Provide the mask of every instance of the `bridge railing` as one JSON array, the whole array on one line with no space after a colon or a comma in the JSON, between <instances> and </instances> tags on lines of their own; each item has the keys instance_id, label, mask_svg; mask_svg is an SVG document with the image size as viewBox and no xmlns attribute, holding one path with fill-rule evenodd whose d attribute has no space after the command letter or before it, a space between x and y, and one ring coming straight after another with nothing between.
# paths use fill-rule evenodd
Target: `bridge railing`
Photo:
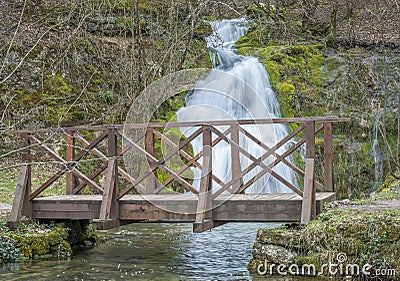
<instances>
[{"instance_id":1,"label":"bridge railing","mask_svg":"<svg viewBox=\"0 0 400 281\"><path fill-rule=\"evenodd\" d=\"M301 221L307 224L316 214L316 189L327 192L334 192L334 177L332 149L332 123L337 122L349 121L349 118L327 117L313 117L311 118L282 118L259 120L250 120L161 123L74 127L52 129L13 131L21 136L22 163L16 189L13 207L8 224L15 227L19 220L21 213L28 216L32 214L32 201L57 181L65 181L65 194L76 195L80 194L89 187L92 193L103 195L99 219L100 223L109 224L118 221L118 200L128 194L157 194L165 192L173 183L187 191L197 195L198 199L195 226L200 231L212 225L212 201L222 194L234 194L245 193L251 185L268 173L295 193L303 197ZM268 145L247 129L249 125L293 124L298 126L272 145ZM37 157L49 157L58 165L55 173L38 187L32 188L32 154L33 150ZM213 148L222 142L230 148L231 164L231 175L220 179L213 171ZM316 163L316 135L323 131L324 152L323 159L323 184L317 180L315 171ZM286 165L305 181L302 190L273 169L279 164ZM299 151L305 144L305 164L304 170L287 160L295 151ZM254 155L241 146L240 139L247 138L262 151L261 155ZM190 134L185 138L173 139L171 130L190 128ZM132 160L145 159L144 163L130 168L122 162L123 157ZM202 148L195 154L190 146L200 139ZM88 170L83 164L87 158L96 159L97 166L91 164ZM200 176L197 182L188 176L192 169L196 169ZM54 141L61 137L66 141Z\"/></svg>"}]
</instances>

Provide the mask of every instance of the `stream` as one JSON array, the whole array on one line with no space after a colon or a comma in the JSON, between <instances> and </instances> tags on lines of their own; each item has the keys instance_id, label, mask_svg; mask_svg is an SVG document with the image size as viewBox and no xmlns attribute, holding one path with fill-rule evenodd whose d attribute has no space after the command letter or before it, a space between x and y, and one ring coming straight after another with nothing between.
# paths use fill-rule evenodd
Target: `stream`
<instances>
[{"instance_id":1,"label":"stream","mask_svg":"<svg viewBox=\"0 0 400 281\"><path fill-rule=\"evenodd\" d=\"M192 233L192 224L161 224L139 223L124 226L104 233L111 238L94 248L87 250L78 251L71 259L58 261L53 259L43 260L36 260L5 265L0 271L0 280L85 280L253 280L245 267L251 256L251 250L258 229L262 227L275 227L280 224L252 223L229 223L203 233Z\"/></svg>"}]
</instances>

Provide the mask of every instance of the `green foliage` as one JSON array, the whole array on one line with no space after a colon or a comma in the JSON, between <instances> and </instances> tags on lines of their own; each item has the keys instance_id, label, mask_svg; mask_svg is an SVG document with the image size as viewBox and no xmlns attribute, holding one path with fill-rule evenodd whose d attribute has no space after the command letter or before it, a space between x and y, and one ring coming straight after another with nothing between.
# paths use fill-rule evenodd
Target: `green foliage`
<instances>
[{"instance_id":1,"label":"green foliage","mask_svg":"<svg viewBox=\"0 0 400 281\"><path fill-rule=\"evenodd\" d=\"M237 45L239 50L242 54L257 56L263 63L269 73L271 85L278 95L281 105L282 115L286 117L303 116L313 116L324 115L325 111L324 101L325 97L324 92L324 81L322 77L321 67L324 65L325 56L323 52L323 46L318 44L310 45L298 45L292 46L288 45L282 46L270 46L258 48L249 48L248 46L254 43L255 38L253 34L254 30L250 30L249 33L240 40Z\"/></svg>"},{"instance_id":2,"label":"green foliage","mask_svg":"<svg viewBox=\"0 0 400 281\"><path fill-rule=\"evenodd\" d=\"M0 239L0 264L3 263L8 262L12 262L20 258L19 251L16 247L13 241L9 238L5 236L1 236Z\"/></svg>"}]
</instances>

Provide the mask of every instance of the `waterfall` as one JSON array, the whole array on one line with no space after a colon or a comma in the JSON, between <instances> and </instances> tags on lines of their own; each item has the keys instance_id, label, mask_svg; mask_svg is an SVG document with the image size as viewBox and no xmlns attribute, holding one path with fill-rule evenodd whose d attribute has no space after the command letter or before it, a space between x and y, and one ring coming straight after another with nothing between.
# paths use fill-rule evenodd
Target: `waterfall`
<instances>
[{"instance_id":1,"label":"waterfall","mask_svg":"<svg viewBox=\"0 0 400 281\"><path fill-rule=\"evenodd\" d=\"M243 56L235 52L235 42L248 31L248 22L244 19L214 21L210 23L213 30L213 34L206 38L208 50L212 61L213 69L204 80L197 81L193 90L186 94L186 106L178 110L177 115L178 121L203 121L220 120L263 119L279 117L280 113L279 104L271 87L268 74L264 67L256 58L249 56ZM226 182L232 179L230 146L222 141L213 147L213 175ZM246 130L271 147L288 134L287 126L279 124L274 125L251 125L243 126ZM292 191L272 176L266 174L255 182L247 189L245 193L287 193ZM239 145L257 158L264 154L265 150L240 133ZM288 181L297 186L296 179L294 172L282 162L272 169ZM202 150L202 141L200 137L191 142L195 155ZM261 171L261 167L257 167L244 177L242 181L246 182ZM240 155L242 170L252 163L246 156ZM193 169L194 175L194 186L199 186L200 174L199 169ZM195 131L191 128L183 128L182 133L188 136ZM281 154L288 149L288 145L284 145L277 152ZM271 156L264 161L265 165L271 163L275 158ZM218 188L215 182L212 188ZM228 128L218 128L223 131Z\"/></svg>"},{"instance_id":2,"label":"waterfall","mask_svg":"<svg viewBox=\"0 0 400 281\"><path fill-rule=\"evenodd\" d=\"M384 153L382 151L379 141L379 135L380 135L379 131L380 121L382 113L376 110L375 115L374 128L371 149L371 156L373 160L374 166L374 178L373 191L377 191L378 190L378 186L383 182Z\"/></svg>"}]
</instances>

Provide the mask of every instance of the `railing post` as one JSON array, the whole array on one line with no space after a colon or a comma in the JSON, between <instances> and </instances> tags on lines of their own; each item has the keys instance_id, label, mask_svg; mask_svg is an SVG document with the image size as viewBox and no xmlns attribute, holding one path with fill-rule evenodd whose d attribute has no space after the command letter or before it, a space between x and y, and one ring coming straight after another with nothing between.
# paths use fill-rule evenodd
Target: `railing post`
<instances>
[{"instance_id":1,"label":"railing post","mask_svg":"<svg viewBox=\"0 0 400 281\"><path fill-rule=\"evenodd\" d=\"M106 174L104 190L100 211L99 220L96 226L100 229L107 229L119 226L119 214L118 193L118 166L117 157L118 153L116 129L112 128L108 130L108 165Z\"/></svg>"},{"instance_id":2,"label":"railing post","mask_svg":"<svg viewBox=\"0 0 400 281\"><path fill-rule=\"evenodd\" d=\"M66 160L69 164L75 156L75 144L74 131L72 130L67 130L66 137L67 146L66 149ZM72 171L66 173L66 194L73 194L73 191L76 186L76 180L77 180L74 174L73 175Z\"/></svg>"},{"instance_id":3,"label":"railing post","mask_svg":"<svg viewBox=\"0 0 400 281\"><path fill-rule=\"evenodd\" d=\"M315 178L315 121L306 121L305 124L306 133L305 131L306 149L306 166L304 180L304 185L302 206L301 223L307 223L311 221L316 215L316 201Z\"/></svg>"},{"instance_id":4,"label":"railing post","mask_svg":"<svg viewBox=\"0 0 400 281\"><path fill-rule=\"evenodd\" d=\"M204 125L203 128L203 155L202 172L201 177L199 194L196 215L196 219L193 225L193 232L202 232L210 229L214 227L214 223L212 219L212 153L212 134L210 125Z\"/></svg>"},{"instance_id":5,"label":"railing post","mask_svg":"<svg viewBox=\"0 0 400 281\"><path fill-rule=\"evenodd\" d=\"M334 178L333 165L332 144L332 123L330 122L325 122L323 123L324 127L324 191L330 192L334 192Z\"/></svg>"},{"instance_id":6,"label":"railing post","mask_svg":"<svg viewBox=\"0 0 400 281\"><path fill-rule=\"evenodd\" d=\"M155 156L154 137L153 128L152 128L147 127L145 133L145 149L150 155ZM146 193L148 194L154 194L157 187L157 180L155 172L149 175L146 180ZM150 158L147 158L147 162L148 168L149 168L155 164Z\"/></svg>"},{"instance_id":7,"label":"railing post","mask_svg":"<svg viewBox=\"0 0 400 281\"><path fill-rule=\"evenodd\" d=\"M231 169L232 179L236 176L234 175L239 175L241 172L241 167L239 149L231 144ZM231 140L240 146L239 141L239 134L238 125L239 124L235 123L230 126L231 134ZM236 193L240 188L243 184L243 178L240 178L239 180L234 183L232 187L233 189L233 193Z\"/></svg>"},{"instance_id":8,"label":"railing post","mask_svg":"<svg viewBox=\"0 0 400 281\"><path fill-rule=\"evenodd\" d=\"M21 133L21 147L25 148L22 152L22 166L21 166L16 188L12 209L7 223L10 228L15 229L18 227L21 215L32 216L32 203L29 199L31 192L31 163L30 150L29 148L30 144L29 133Z\"/></svg>"}]
</instances>

